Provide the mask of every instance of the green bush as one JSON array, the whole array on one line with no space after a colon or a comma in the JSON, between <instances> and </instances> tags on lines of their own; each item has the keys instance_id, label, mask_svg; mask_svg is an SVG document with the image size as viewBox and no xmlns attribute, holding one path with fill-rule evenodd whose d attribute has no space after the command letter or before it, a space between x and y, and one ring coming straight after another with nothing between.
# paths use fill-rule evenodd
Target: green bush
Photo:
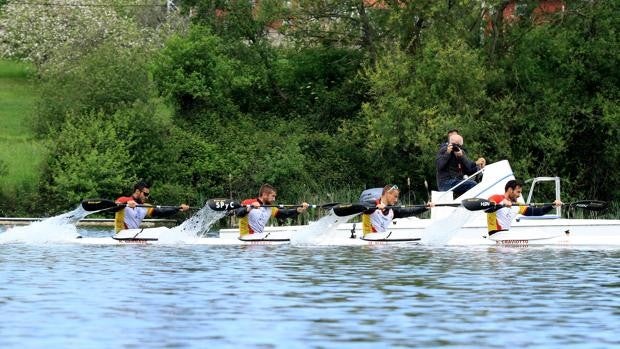
<instances>
[{"instance_id":1,"label":"green bush","mask_svg":"<svg viewBox=\"0 0 620 349\"><path fill-rule=\"evenodd\" d=\"M376 67L368 72L372 99L363 105L362 122L351 126L353 134L363 146L363 151L369 159L367 167L382 169L379 175L369 174L369 181L379 184L381 180L401 184L405 183L407 177L412 178L418 190L425 191L420 185L424 179L435 189L435 157L440 143L445 142L446 130L453 128L459 128L464 137L469 156L473 158L484 154L478 136L480 114L487 100L485 95L486 73L479 53L462 42L440 43L430 39L416 58L397 51L381 60Z\"/></svg>"},{"instance_id":2,"label":"green bush","mask_svg":"<svg viewBox=\"0 0 620 349\"><path fill-rule=\"evenodd\" d=\"M203 27L195 26L186 37L172 37L158 57L153 62L153 77L163 95L168 97L175 106L181 117L191 118L206 111L211 112L216 111L224 115L232 114L233 116L237 114L237 108L231 99L231 91L246 84L252 77L236 75L237 62L225 54L225 46L222 40Z\"/></svg>"},{"instance_id":3,"label":"green bush","mask_svg":"<svg viewBox=\"0 0 620 349\"><path fill-rule=\"evenodd\" d=\"M137 157L129 152L128 148L133 144L133 133L120 134L117 130L119 120L106 118L103 113L90 113L82 115L69 114L59 131L53 133L54 140L53 150L47 163L45 180L42 186L51 208L65 208L74 206L85 198L111 197L120 190L127 187L137 179L133 164Z\"/></svg>"},{"instance_id":4,"label":"green bush","mask_svg":"<svg viewBox=\"0 0 620 349\"><path fill-rule=\"evenodd\" d=\"M40 135L52 131L62 124L67 113L83 114L93 110L102 112L108 115L112 114L117 110L140 100L145 101L151 97L153 88L147 69L148 57L141 50L128 48L119 50L112 45L102 45L69 68L65 65L55 67L51 67L44 72L41 83L41 97L38 103L37 112L37 129Z\"/></svg>"}]
</instances>

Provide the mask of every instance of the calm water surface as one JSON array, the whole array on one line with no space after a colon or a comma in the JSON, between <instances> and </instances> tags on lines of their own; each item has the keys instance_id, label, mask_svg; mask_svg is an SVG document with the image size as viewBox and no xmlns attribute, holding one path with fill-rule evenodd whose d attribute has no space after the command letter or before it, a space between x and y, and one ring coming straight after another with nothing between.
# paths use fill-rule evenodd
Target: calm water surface
<instances>
[{"instance_id":1,"label":"calm water surface","mask_svg":"<svg viewBox=\"0 0 620 349\"><path fill-rule=\"evenodd\" d=\"M0 348L349 348L418 347L498 348L533 347L605 348L620 347L620 249L554 248L432 248L420 246L399 247L391 246L307 248L288 246L244 246L154 245L90 246L43 243L0 243Z\"/></svg>"}]
</instances>

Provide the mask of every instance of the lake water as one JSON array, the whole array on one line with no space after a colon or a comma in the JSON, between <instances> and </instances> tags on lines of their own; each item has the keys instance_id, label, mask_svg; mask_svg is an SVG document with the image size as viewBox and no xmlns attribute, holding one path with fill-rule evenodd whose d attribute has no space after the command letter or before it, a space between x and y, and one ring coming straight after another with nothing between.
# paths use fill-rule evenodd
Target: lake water
<instances>
[{"instance_id":1,"label":"lake water","mask_svg":"<svg viewBox=\"0 0 620 349\"><path fill-rule=\"evenodd\" d=\"M577 348L620 348L620 249L554 248L450 248L415 246L316 247L274 246L120 245L107 246L33 242L0 244L0 348L377 348L381 347L536 348L562 347ZM77 229L83 235L107 234L100 231Z\"/></svg>"}]
</instances>

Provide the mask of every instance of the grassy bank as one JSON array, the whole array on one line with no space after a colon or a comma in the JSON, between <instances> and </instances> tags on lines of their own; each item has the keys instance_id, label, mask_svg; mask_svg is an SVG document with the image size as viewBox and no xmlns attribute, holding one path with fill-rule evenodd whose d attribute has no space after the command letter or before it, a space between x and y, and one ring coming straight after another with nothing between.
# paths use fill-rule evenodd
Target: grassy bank
<instances>
[{"instance_id":1,"label":"grassy bank","mask_svg":"<svg viewBox=\"0 0 620 349\"><path fill-rule=\"evenodd\" d=\"M22 187L33 188L39 177L39 170L45 150L43 146L35 140L31 126L36 94L33 77L33 68L29 65L22 63L0 60L0 119L2 124L0 128L0 160L6 167L6 172L0 175L0 190L5 193L12 193L17 188Z\"/></svg>"}]
</instances>

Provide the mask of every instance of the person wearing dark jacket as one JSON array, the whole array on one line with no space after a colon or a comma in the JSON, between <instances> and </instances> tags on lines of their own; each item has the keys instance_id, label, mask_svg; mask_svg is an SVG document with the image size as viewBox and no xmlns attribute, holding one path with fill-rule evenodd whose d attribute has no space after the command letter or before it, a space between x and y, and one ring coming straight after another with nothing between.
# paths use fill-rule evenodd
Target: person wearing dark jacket
<instances>
[{"instance_id":1,"label":"person wearing dark jacket","mask_svg":"<svg viewBox=\"0 0 620 349\"><path fill-rule=\"evenodd\" d=\"M363 238L368 239L372 239L373 234L386 233L393 219L398 218L404 218L420 214L428 210L433 204L429 203L424 207L392 207L398 202L400 190L397 185L386 185L383 190L380 198L373 201L364 202L367 206L372 207L362 213Z\"/></svg>"},{"instance_id":2,"label":"person wearing dark jacket","mask_svg":"<svg viewBox=\"0 0 620 349\"><path fill-rule=\"evenodd\" d=\"M436 166L437 170L436 175L438 191L446 191L460 183L462 183L454 189L455 194L459 195L474 187L477 183L473 180L465 176L470 176L485 166L486 160L481 157L475 162L469 159L463 146L463 138L458 134L452 134L449 139L449 142L441 146L436 158Z\"/></svg>"}]
</instances>

